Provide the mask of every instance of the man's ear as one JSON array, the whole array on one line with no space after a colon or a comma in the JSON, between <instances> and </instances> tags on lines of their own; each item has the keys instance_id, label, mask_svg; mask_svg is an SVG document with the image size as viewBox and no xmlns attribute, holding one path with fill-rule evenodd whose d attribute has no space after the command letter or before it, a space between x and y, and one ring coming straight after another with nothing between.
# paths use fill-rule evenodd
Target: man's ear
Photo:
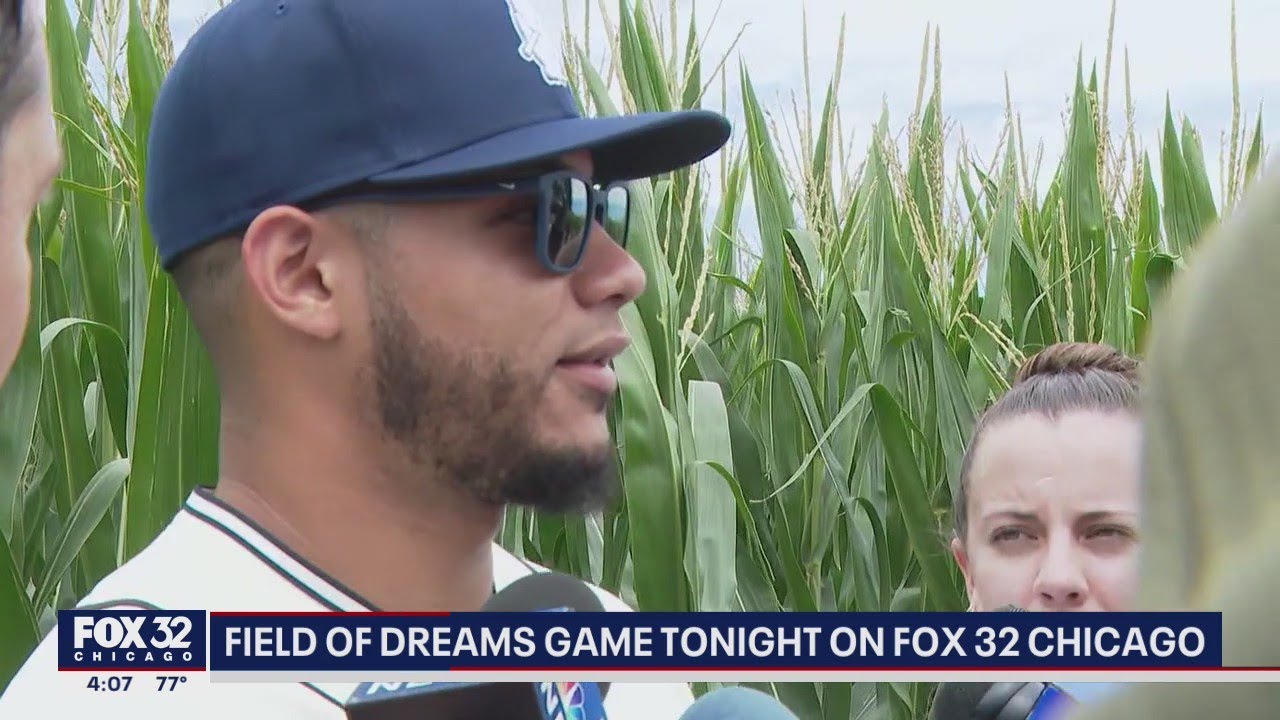
<instances>
[{"instance_id":1,"label":"man's ear","mask_svg":"<svg viewBox=\"0 0 1280 720\"><path fill-rule=\"evenodd\" d=\"M260 213L244 233L241 250L247 281L257 301L267 313L289 329L317 339L332 339L340 332L341 318L334 294L334 282L337 268L335 248L315 217L294 207L277 206Z\"/></svg>"}]
</instances>

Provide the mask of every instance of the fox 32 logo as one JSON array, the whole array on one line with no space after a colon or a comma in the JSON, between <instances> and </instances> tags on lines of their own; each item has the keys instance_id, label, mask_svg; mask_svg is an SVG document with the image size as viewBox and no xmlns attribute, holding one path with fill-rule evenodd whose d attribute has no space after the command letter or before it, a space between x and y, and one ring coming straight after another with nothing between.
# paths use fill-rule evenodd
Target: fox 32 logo
<instances>
[{"instance_id":1,"label":"fox 32 logo","mask_svg":"<svg viewBox=\"0 0 1280 720\"><path fill-rule=\"evenodd\" d=\"M114 610L63 610L58 613L59 670L200 670L206 667L206 614L202 611L186 611Z\"/></svg>"}]
</instances>

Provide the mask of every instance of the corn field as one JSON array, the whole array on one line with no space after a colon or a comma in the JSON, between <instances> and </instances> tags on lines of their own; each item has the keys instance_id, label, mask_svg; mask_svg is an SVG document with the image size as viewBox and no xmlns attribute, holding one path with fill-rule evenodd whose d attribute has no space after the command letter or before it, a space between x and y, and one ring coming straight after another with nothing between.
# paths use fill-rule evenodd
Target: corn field
<instances>
[{"instance_id":1,"label":"corn field","mask_svg":"<svg viewBox=\"0 0 1280 720\"><path fill-rule=\"evenodd\" d=\"M1222 151L1223 186L1215 198L1197 131L1169 108L1154 159L1132 126L1120 136L1100 119L1127 79L1079 65L1068 110L1065 148L1044 191L1032 175L1013 104L995 157L947 156L937 37L926 34L917 108L898 125L885 113L861 147L850 147L837 98L839 75L826 82L821 108L784 131L756 96L749 69L730 58L700 57L698 32L665 27L646 0L608 0L608 62L593 64L580 38L568 32L564 50L583 109L596 114L702 107L735 110L742 118L729 147L702 167L636 183L631 248L648 273L649 290L623 313L635 345L617 360L621 392L611 412L625 494L620 505L599 517L561 518L511 508L499 540L513 552L600 584L643 610L854 611L964 610L963 583L947 552L946 515L963 448L977 413L1006 386L1010 369L1040 347L1059 340L1101 340L1138 355L1158 313L1160 292L1198 238L1228 210L1263 164L1262 122L1236 112ZM152 104L173 52L165 0L47 0L47 33L65 165L55 189L32 223L33 308L24 346L0 396L0 690L64 608L154 538L194 487L216 482L218 398L206 358L172 284L158 266L142 207L147 132ZM804 718L918 719L929 711L928 684L790 684L764 685ZM86 67L93 56L105 67L105 83L91 88ZM727 73L740 75L741 97L725 97Z\"/></svg>"}]
</instances>

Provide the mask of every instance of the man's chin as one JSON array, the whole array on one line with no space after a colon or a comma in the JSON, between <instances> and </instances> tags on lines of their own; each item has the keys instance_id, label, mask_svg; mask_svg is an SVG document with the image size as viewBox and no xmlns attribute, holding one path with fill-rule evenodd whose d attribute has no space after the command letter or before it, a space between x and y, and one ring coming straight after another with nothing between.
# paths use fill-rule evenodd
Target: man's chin
<instances>
[{"instance_id":1,"label":"man's chin","mask_svg":"<svg viewBox=\"0 0 1280 720\"><path fill-rule=\"evenodd\" d=\"M548 449L528 455L512 472L501 491L507 503L553 514L588 514L606 509L617 499L621 489L610 443L595 443L585 447ZM502 448L495 448L495 452L502 452Z\"/></svg>"}]
</instances>

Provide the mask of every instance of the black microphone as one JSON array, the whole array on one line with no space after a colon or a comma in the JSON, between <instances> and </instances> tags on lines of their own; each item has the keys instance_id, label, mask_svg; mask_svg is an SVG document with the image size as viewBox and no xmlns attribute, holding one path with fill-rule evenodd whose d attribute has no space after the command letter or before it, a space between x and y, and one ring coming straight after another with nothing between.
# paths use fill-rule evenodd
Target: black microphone
<instances>
[{"instance_id":1,"label":"black microphone","mask_svg":"<svg viewBox=\"0 0 1280 720\"><path fill-rule=\"evenodd\" d=\"M727 687L709 693L696 701L680 716L679 720L798 720L798 717L770 695L753 689L741 687Z\"/></svg>"},{"instance_id":2,"label":"black microphone","mask_svg":"<svg viewBox=\"0 0 1280 720\"><path fill-rule=\"evenodd\" d=\"M488 720L493 717L508 720L564 720L572 715L587 720L606 720L602 701L609 685L589 683L514 683L492 682L381 683L367 682L359 685L345 705L347 720ZM602 612L604 608L598 596L583 582L563 573L543 572L522 577L494 595L481 610L488 612L521 612L566 610L582 612Z\"/></svg>"},{"instance_id":3,"label":"black microphone","mask_svg":"<svg viewBox=\"0 0 1280 720\"><path fill-rule=\"evenodd\" d=\"M1038 682L1000 682L996 683L941 683L936 693L931 716L932 720L1059 720L1066 716L1066 711L1076 704L1069 694L1055 684ZM994 612L1027 612L1024 608L1013 605L1004 605Z\"/></svg>"},{"instance_id":4,"label":"black microphone","mask_svg":"<svg viewBox=\"0 0 1280 720\"><path fill-rule=\"evenodd\" d=\"M1061 688L1051 683L1037 682L999 682L995 683L942 683L935 697L931 718L935 720L1061 720L1078 703Z\"/></svg>"},{"instance_id":5,"label":"black microphone","mask_svg":"<svg viewBox=\"0 0 1280 720\"><path fill-rule=\"evenodd\" d=\"M517 580L490 598L482 608L483 612L521 612L565 609L578 612L605 612L604 607L598 595L583 582L571 576L558 572L549 571L530 574ZM608 693L609 682L597 683L601 698Z\"/></svg>"}]
</instances>

